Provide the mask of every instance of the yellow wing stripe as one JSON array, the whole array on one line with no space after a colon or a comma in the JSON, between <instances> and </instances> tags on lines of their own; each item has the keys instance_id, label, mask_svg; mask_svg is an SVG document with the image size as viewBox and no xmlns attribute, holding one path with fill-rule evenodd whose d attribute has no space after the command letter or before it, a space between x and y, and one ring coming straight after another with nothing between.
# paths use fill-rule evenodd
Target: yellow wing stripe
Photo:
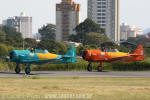
<instances>
[{"instance_id":1,"label":"yellow wing stripe","mask_svg":"<svg viewBox=\"0 0 150 100\"><path fill-rule=\"evenodd\" d=\"M108 52L106 53L110 56L108 57L114 58L126 56L128 56L128 54L126 53L118 52L112 53L114 52Z\"/></svg>"},{"instance_id":2,"label":"yellow wing stripe","mask_svg":"<svg viewBox=\"0 0 150 100\"><path fill-rule=\"evenodd\" d=\"M40 60L41 59L56 59L57 57L57 55L56 54L48 53L44 54L40 53L37 53L37 54Z\"/></svg>"}]
</instances>

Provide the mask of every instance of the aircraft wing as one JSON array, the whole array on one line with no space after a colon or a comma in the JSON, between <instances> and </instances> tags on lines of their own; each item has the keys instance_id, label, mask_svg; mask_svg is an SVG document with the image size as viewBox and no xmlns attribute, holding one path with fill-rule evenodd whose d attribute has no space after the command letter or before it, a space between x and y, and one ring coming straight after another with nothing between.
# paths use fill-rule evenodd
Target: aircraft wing
<instances>
[{"instance_id":1,"label":"aircraft wing","mask_svg":"<svg viewBox=\"0 0 150 100\"><path fill-rule=\"evenodd\" d=\"M119 57L108 59L104 60L104 62L118 62L118 61L130 58L134 57L132 56L122 56L124 57Z\"/></svg>"},{"instance_id":2,"label":"aircraft wing","mask_svg":"<svg viewBox=\"0 0 150 100\"><path fill-rule=\"evenodd\" d=\"M38 60L32 61L32 63L41 63L39 64L46 63L54 63L58 61L62 61L64 59L45 59L41 60L42 59Z\"/></svg>"},{"instance_id":3,"label":"aircraft wing","mask_svg":"<svg viewBox=\"0 0 150 100\"><path fill-rule=\"evenodd\" d=\"M65 58L72 58L72 56L64 55L64 56L61 57Z\"/></svg>"},{"instance_id":4,"label":"aircraft wing","mask_svg":"<svg viewBox=\"0 0 150 100\"><path fill-rule=\"evenodd\" d=\"M134 57L135 55L135 57L138 56L142 56L139 54L131 54L129 55Z\"/></svg>"}]
</instances>

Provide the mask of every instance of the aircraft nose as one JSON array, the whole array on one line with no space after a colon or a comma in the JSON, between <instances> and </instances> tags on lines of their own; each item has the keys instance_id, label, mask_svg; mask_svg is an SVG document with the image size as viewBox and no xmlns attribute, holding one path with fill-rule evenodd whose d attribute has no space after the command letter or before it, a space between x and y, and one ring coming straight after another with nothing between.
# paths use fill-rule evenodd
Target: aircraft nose
<instances>
[{"instance_id":1,"label":"aircraft nose","mask_svg":"<svg viewBox=\"0 0 150 100\"><path fill-rule=\"evenodd\" d=\"M11 61L14 57L14 52L12 52L9 54L10 59Z\"/></svg>"},{"instance_id":2,"label":"aircraft nose","mask_svg":"<svg viewBox=\"0 0 150 100\"><path fill-rule=\"evenodd\" d=\"M12 60L11 61L14 59L14 52L12 52L14 51L10 52L8 56L6 56L6 61Z\"/></svg>"},{"instance_id":3,"label":"aircraft nose","mask_svg":"<svg viewBox=\"0 0 150 100\"><path fill-rule=\"evenodd\" d=\"M15 51L11 51L13 52L10 52L9 57L11 61L15 61L18 60L18 57Z\"/></svg>"}]
</instances>

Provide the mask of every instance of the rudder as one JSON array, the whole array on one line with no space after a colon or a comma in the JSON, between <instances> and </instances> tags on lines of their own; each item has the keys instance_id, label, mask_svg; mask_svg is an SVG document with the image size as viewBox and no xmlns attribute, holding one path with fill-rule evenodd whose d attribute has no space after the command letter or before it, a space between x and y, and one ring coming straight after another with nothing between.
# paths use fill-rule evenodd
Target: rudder
<instances>
[{"instance_id":1,"label":"rudder","mask_svg":"<svg viewBox=\"0 0 150 100\"><path fill-rule=\"evenodd\" d=\"M61 57L63 57L63 61L66 63L72 63L77 62L77 59L75 47L72 45L66 53L66 54Z\"/></svg>"},{"instance_id":2,"label":"rudder","mask_svg":"<svg viewBox=\"0 0 150 100\"><path fill-rule=\"evenodd\" d=\"M139 55L144 56L144 52L143 47L142 45L138 45L137 49L135 50L134 54L138 54Z\"/></svg>"},{"instance_id":3,"label":"rudder","mask_svg":"<svg viewBox=\"0 0 150 100\"><path fill-rule=\"evenodd\" d=\"M76 57L76 51L74 46L72 45L66 53L65 56Z\"/></svg>"}]
</instances>

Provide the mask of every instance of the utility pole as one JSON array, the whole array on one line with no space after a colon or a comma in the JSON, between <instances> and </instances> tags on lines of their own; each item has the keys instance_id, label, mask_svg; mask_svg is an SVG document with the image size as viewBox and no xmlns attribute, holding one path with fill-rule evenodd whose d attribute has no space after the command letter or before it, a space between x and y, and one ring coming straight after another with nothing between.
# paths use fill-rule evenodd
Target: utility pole
<instances>
[{"instance_id":1,"label":"utility pole","mask_svg":"<svg viewBox=\"0 0 150 100\"><path fill-rule=\"evenodd\" d=\"M23 40L23 51L24 49L24 38Z\"/></svg>"}]
</instances>

